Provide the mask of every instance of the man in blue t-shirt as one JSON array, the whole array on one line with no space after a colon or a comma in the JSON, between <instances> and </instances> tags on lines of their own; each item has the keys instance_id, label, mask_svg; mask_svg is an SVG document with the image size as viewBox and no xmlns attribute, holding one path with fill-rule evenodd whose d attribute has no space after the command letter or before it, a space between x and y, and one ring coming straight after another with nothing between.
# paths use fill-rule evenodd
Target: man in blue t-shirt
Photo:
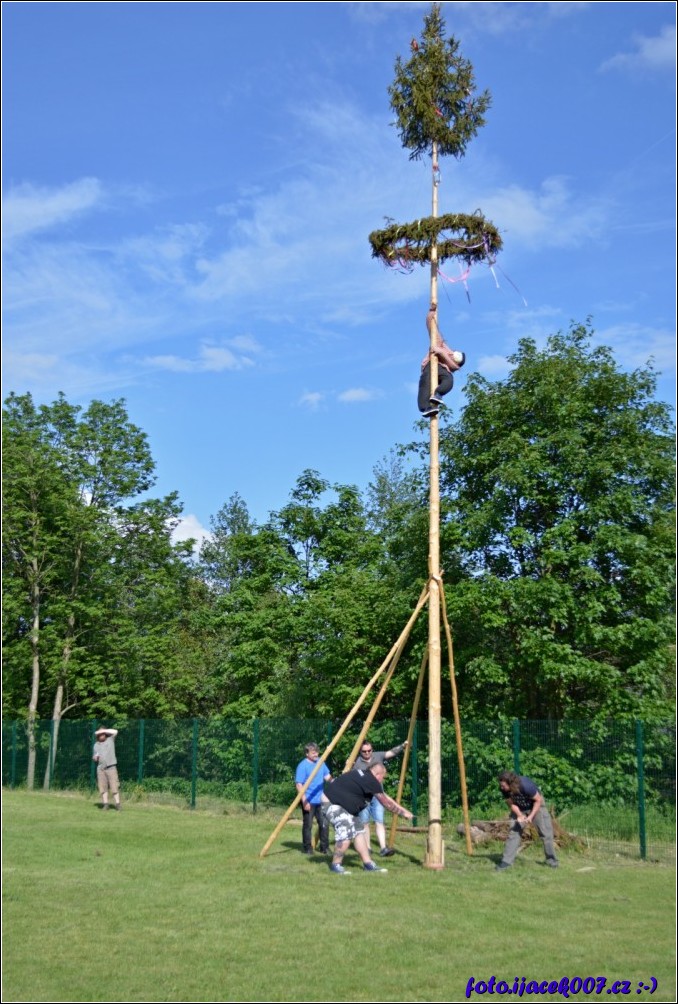
<instances>
[{"instance_id":1,"label":"man in blue t-shirt","mask_svg":"<svg viewBox=\"0 0 678 1004\"><path fill-rule=\"evenodd\" d=\"M303 816L302 829L303 853L309 855L313 854L312 836L313 824L313 819L317 819L319 838L320 853L329 854L329 826L325 815L321 810L321 804L324 782L331 779L330 772L325 763L318 769L309 786L302 797L301 803ZM295 784L298 792L302 791L304 785L316 767L319 756L319 749L316 743L310 742L304 748L305 758L297 765L295 776Z\"/></svg>"},{"instance_id":2,"label":"man in blue t-shirt","mask_svg":"<svg viewBox=\"0 0 678 1004\"><path fill-rule=\"evenodd\" d=\"M498 778L499 786L510 810L512 822L503 852L502 859L497 866L497 870L507 869L513 864L520 846L522 832L525 826L531 823L535 826L543 842L547 865L558 868L558 862L555 852L554 836L551 818L545 804L543 796L537 785L530 778L519 775L512 771L503 771Z\"/></svg>"}]
</instances>

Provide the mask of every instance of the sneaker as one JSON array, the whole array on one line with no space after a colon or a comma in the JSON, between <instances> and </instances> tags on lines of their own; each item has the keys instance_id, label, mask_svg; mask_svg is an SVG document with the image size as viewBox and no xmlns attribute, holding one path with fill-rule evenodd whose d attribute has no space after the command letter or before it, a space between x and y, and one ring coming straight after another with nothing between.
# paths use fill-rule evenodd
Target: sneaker
<instances>
[{"instance_id":1,"label":"sneaker","mask_svg":"<svg viewBox=\"0 0 678 1004\"><path fill-rule=\"evenodd\" d=\"M106 811L109 810L109 805L110 804L106 803L102 805L102 811Z\"/></svg>"},{"instance_id":2,"label":"sneaker","mask_svg":"<svg viewBox=\"0 0 678 1004\"><path fill-rule=\"evenodd\" d=\"M389 857L395 855L395 851L393 848L385 847L379 851L381 857Z\"/></svg>"},{"instance_id":3,"label":"sneaker","mask_svg":"<svg viewBox=\"0 0 678 1004\"><path fill-rule=\"evenodd\" d=\"M380 867L372 861L368 863L363 865L363 870L369 872L374 872L387 873L388 869Z\"/></svg>"},{"instance_id":4,"label":"sneaker","mask_svg":"<svg viewBox=\"0 0 678 1004\"><path fill-rule=\"evenodd\" d=\"M438 408L430 408L424 412L423 413L423 417L433 417L438 415Z\"/></svg>"},{"instance_id":5,"label":"sneaker","mask_svg":"<svg viewBox=\"0 0 678 1004\"><path fill-rule=\"evenodd\" d=\"M559 862L555 859L547 859L546 862L547 866L551 867L552 868L556 868L559 866Z\"/></svg>"},{"instance_id":6,"label":"sneaker","mask_svg":"<svg viewBox=\"0 0 678 1004\"><path fill-rule=\"evenodd\" d=\"M500 862L500 863L496 865L496 871L499 871L507 869L511 867L511 865L503 861Z\"/></svg>"},{"instance_id":7,"label":"sneaker","mask_svg":"<svg viewBox=\"0 0 678 1004\"><path fill-rule=\"evenodd\" d=\"M120 812L122 809L122 808L121 804L116 804L115 807L116 811Z\"/></svg>"},{"instance_id":8,"label":"sneaker","mask_svg":"<svg viewBox=\"0 0 678 1004\"><path fill-rule=\"evenodd\" d=\"M430 404L433 406L437 406L443 404L443 402L441 398L434 396L433 395L430 399Z\"/></svg>"},{"instance_id":9,"label":"sneaker","mask_svg":"<svg viewBox=\"0 0 678 1004\"><path fill-rule=\"evenodd\" d=\"M330 868L331 873L335 874L339 874L346 875L350 874L341 864L331 863Z\"/></svg>"}]
</instances>

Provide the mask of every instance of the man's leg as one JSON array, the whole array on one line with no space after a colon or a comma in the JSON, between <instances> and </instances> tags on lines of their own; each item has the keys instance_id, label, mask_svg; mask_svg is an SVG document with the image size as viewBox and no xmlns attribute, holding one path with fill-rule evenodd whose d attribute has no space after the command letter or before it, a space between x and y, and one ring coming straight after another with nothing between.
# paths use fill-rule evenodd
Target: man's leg
<instances>
[{"instance_id":1,"label":"man's leg","mask_svg":"<svg viewBox=\"0 0 678 1004\"><path fill-rule=\"evenodd\" d=\"M370 828L369 826L371 811L370 803L357 815L358 821L363 825L366 844L369 854L370 838Z\"/></svg>"},{"instance_id":2,"label":"man's leg","mask_svg":"<svg viewBox=\"0 0 678 1004\"><path fill-rule=\"evenodd\" d=\"M434 394L431 398L432 402L439 402L441 398L452 390L454 381L452 373L445 369L439 366L439 382Z\"/></svg>"},{"instance_id":3,"label":"man's leg","mask_svg":"<svg viewBox=\"0 0 678 1004\"><path fill-rule=\"evenodd\" d=\"M313 816L312 807L307 811L302 808L302 834L303 852L308 854L312 853L312 830Z\"/></svg>"},{"instance_id":4,"label":"man's leg","mask_svg":"<svg viewBox=\"0 0 678 1004\"><path fill-rule=\"evenodd\" d=\"M321 853L327 854L329 851L329 828L327 820L320 803L311 807L317 820L318 828L318 841Z\"/></svg>"},{"instance_id":5,"label":"man's leg","mask_svg":"<svg viewBox=\"0 0 678 1004\"><path fill-rule=\"evenodd\" d=\"M517 820L512 819L508 837L505 843L501 862L498 867L507 868L513 864L519 849L521 842L522 829Z\"/></svg>"},{"instance_id":6,"label":"man's leg","mask_svg":"<svg viewBox=\"0 0 678 1004\"><path fill-rule=\"evenodd\" d=\"M375 797L370 804L369 809L370 814L375 823L375 830L379 845L381 856L390 856L393 852L386 847L386 829L384 821L384 809L381 803Z\"/></svg>"},{"instance_id":7,"label":"man's leg","mask_svg":"<svg viewBox=\"0 0 678 1004\"><path fill-rule=\"evenodd\" d=\"M117 767L111 767L106 772L109 787L115 803L116 810L120 810L119 778L117 770Z\"/></svg>"},{"instance_id":8,"label":"man's leg","mask_svg":"<svg viewBox=\"0 0 678 1004\"><path fill-rule=\"evenodd\" d=\"M108 786L105 769L97 768L97 782L98 790L100 794L102 803L102 809L108 810L109 806Z\"/></svg>"},{"instance_id":9,"label":"man's leg","mask_svg":"<svg viewBox=\"0 0 678 1004\"><path fill-rule=\"evenodd\" d=\"M430 362L421 372L418 391L418 407L421 412L425 413L430 410L431 385L430 366Z\"/></svg>"},{"instance_id":10,"label":"man's leg","mask_svg":"<svg viewBox=\"0 0 678 1004\"><path fill-rule=\"evenodd\" d=\"M337 840L335 844L335 848L332 860L332 865L341 865L343 860L344 855L350 844L350 840L343 840L341 841Z\"/></svg>"},{"instance_id":11,"label":"man's leg","mask_svg":"<svg viewBox=\"0 0 678 1004\"><path fill-rule=\"evenodd\" d=\"M555 845L552 821L550 814L546 808L542 807L537 813L534 819L534 824L543 842L546 859L547 863L552 867L557 867L558 863L555 849Z\"/></svg>"},{"instance_id":12,"label":"man's leg","mask_svg":"<svg viewBox=\"0 0 678 1004\"><path fill-rule=\"evenodd\" d=\"M365 830L364 830L357 833L353 841L354 847L364 864L371 864L372 862L368 844L366 839Z\"/></svg>"}]
</instances>

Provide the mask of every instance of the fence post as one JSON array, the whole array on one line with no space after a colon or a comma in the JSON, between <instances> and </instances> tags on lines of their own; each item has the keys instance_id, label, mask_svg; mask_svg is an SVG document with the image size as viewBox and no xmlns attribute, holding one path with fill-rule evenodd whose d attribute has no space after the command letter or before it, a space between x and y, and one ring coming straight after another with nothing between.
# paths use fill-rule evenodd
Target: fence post
<instances>
[{"instance_id":1,"label":"fence post","mask_svg":"<svg viewBox=\"0 0 678 1004\"><path fill-rule=\"evenodd\" d=\"M518 719L514 719L512 724L513 746L514 771L518 774L520 774L520 753L521 735L520 722Z\"/></svg>"},{"instance_id":2,"label":"fence post","mask_svg":"<svg viewBox=\"0 0 678 1004\"><path fill-rule=\"evenodd\" d=\"M329 720L327 724L326 735L327 736L326 741L326 746L329 746L332 737L333 729L333 725L332 720Z\"/></svg>"},{"instance_id":3,"label":"fence post","mask_svg":"<svg viewBox=\"0 0 678 1004\"><path fill-rule=\"evenodd\" d=\"M145 720L140 718L139 725L138 752L138 783L141 784L143 780L144 766L144 751L145 729Z\"/></svg>"},{"instance_id":4,"label":"fence post","mask_svg":"<svg viewBox=\"0 0 678 1004\"><path fill-rule=\"evenodd\" d=\"M410 763L411 765L411 810L413 814L413 826L417 826L418 779L418 758L417 754L418 748L418 721L415 721L412 744Z\"/></svg>"},{"instance_id":5,"label":"fence post","mask_svg":"<svg viewBox=\"0 0 678 1004\"><path fill-rule=\"evenodd\" d=\"M646 828L645 796L644 787L644 748L643 725L642 720L636 720L635 727L638 791L639 832L640 844L640 855L642 860L646 859L647 853Z\"/></svg>"},{"instance_id":6,"label":"fence post","mask_svg":"<svg viewBox=\"0 0 678 1004\"><path fill-rule=\"evenodd\" d=\"M10 786L14 790L16 778L16 760L17 750L16 746L17 724L15 720L12 724L12 743L11 766Z\"/></svg>"},{"instance_id":7,"label":"fence post","mask_svg":"<svg viewBox=\"0 0 678 1004\"><path fill-rule=\"evenodd\" d=\"M258 785L259 761L259 740L260 736L258 719L253 719L253 742L252 765L252 783L253 813L256 813L257 809Z\"/></svg>"},{"instance_id":8,"label":"fence post","mask_svg":"<svg viewBox=\"0 0 678 1004\"><path fill-rule=\"evenodd\" d=\"M96 764L92 757L91 750L92 750L94 735L93 730L95 726L95 722L90 722L90 747L89 745L90 753L90 786L92 790L96 787Z\"/></svg>"},{"instance_id":9,"label":"fence post","mask_svg":"<svg viewBox=\"0 0 678 1004\"><path fill-rule=\"evenodd\" d=\"M54 747L54 741L55 723L54 719L50 719L50 726L49 751L48 760L47 783L47 790L51 789L53 769Z\"/></svg>"},{"instance_id":10,"label":"fence post","mask_svg":"<svg viewBox=\"0 0 678 1004\"><path fill-rule=\"evenodd\" d=\"M195 808L196 802L197 772L197 760L198 738L198 720L194 718L193 723L192 750L192 770L191 793L191 808Z\"/></svg>"}]
</instances>

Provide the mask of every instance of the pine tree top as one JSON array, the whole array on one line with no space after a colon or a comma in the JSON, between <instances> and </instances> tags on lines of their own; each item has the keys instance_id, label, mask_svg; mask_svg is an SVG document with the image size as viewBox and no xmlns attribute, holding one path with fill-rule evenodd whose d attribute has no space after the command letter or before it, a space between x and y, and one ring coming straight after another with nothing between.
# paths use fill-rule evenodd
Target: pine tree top
<instances>
[{"instance_id":1,"label":"pine tree top","mask_svg":"<svg viewBox=\"0 0 678 1004\"><path fill-rule=\"evenodd\" d=\"M441 4L434 3L429 14L424 16L424 29L420 40L413 39L411 43L412 57L405 63L397 56L395 67L395 80L388 90L402 145L411 151L409 159L419 159L426 153L430 154L435 142L440 155L464 156L468 144L485 122L484 116L492 101L488 90L474 97L475 85L472 64L459 54L459 43L453 36L444 40L445 24L441 14Z\"/></svg>"}]
</instances>

